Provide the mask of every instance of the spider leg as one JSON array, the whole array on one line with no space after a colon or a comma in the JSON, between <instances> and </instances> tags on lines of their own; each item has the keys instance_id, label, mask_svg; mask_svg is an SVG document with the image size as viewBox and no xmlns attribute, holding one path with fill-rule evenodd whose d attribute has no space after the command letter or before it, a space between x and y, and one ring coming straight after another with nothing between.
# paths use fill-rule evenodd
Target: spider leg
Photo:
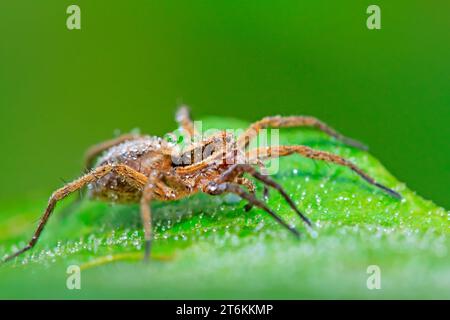
<instances>
[{"instance_id":1,"label":"spider leg","mask_svg":"<svg viewBox=\"0 0 450 320\"><path fill-rule=\"evenodd\" d=\"M251 139L255 138L259 131L260 130L266 128L276 128L299 127L313 127L323 132L348 145L361 149L366 150L366 146L360 142L344 136L323 122L316 118L308 116L290 116L286 117L278 116L274 116L270 117L266 117L261 120L254 123L249 127L245 133L241 135L238 141L238 146L247 147Z\"/></svg>"},{"instance_id":2,"label":"spider leg","mask_svg":"<svg viewBox=\"0 0 450 320\"><path fill-rule=\"evenodd\" d=\"M265 201L268 201L270 195L269 193L269 189L265 184L264 186L263 193L263 197Z\"/></svg>"},{"instance_id":3,"label":"spider leg","mask_svg":"<svg viewBox=\"0 0 450 320\"><path fill-rule=\"evenodd\" d=\"M295 227L291 226L285 222L274 212L262 201L258 199L253 195L244 191L239 185L232 183L228 182L220 183L212 182L206 186L204 192L213 195L219 195L225 193L233 193L238 195L242 198L247 200L250 203L262 209L272 216L278 223L287 229L298 238L300 235L299 231Z\"/></svg>"},{"instance_id":4,"label":"spider leg","mask_svg":"<svg viewBox=\"0 0 450 320\"><path fill-rule=\"evenodd\" d=\"M236 183L243 186L247 188L247 189L251 195L255 196L255 187L254 183L250 180L243 177L240 177L236 179ZM245 205L244 210L247 212L251 210L253 206L253 204L249 203Z\"/></svg>"},{"instance_id":5,"label":"spider leg","mask_svg":"<svg viewBox=\"0 0 450 320\"><path fill-rule=\"evenodd\" d=\"M269 188L264 183L263 192L263 199L266 201L268 201L269 197ZM257 161L257 165L259 166L260 170L260 172L264 174L265 170L265 167L263 162L258 159L256 159Z\"/></svg>"},{"instance_id":6,"label":"spider leg","mask_svg":"<svg viewBox=\"0 0 450 320\"><path fill-rule=\"evenodd\" d=\"M144 230L145 248L144 261L148 261L150 257L151 250L152 226L151 215L151 211L150 204L153 197L153 190L154 186L152 183L148 183L144 188L140 203L140 209L142 222Z\"/></svg>"},{"instance_id":7,"label":"spider leg","mask_svg":"<svg viewBox=\"0 0 450 320\"><path fill-rule=\"evenodd\" d=\"M249 164L235 164L222 173L222 174L219 178L218 182L233 181L235 177L243 173L247 173L251 175L256 179L262 182L266 185L276 189L287 202L290 206L307 225L307 226L312 227L312 223L310 221L297 207L291 198L280 185L268 176L264 176Z\"/></svg>"},{"instance_id":8,"label":"spider leg","mask_svg":"<svg viewBox=\"0 0 450 320\"><path fill-rule=\"evenodd\" d=\"M287 156L296 153L308 158L315 160L321 160L329 163L333 163L350 168L353 171L370 184L376 186L395 198L401 199L402 197L399 193L379 183L357 166L348 160L337 155L327 152L313 149L306 146L277 146L275 147L265 147L250 151L247 154L248 157L258 156L258 154L263 154L265 159L270 159L268 158Z\"/></svg>"},{"instance_id":9,"label":"spider leg","mask_svg":"<svg viewBox=\"0 0 450 320\"><path fill-rule=\"evenodd\" d=\"M179 185L184 182L177 176L175 176L165 173L159 172L159 174L150 174L149 178L145 186L144 186L140 202L140 206L141 218L144 230L145 248L144 261L146 262L150 259L152 240L152 234L151 201L156 198L170 200L176 198L177 191L172 188L168 183Z\"/></svg>"},{"instance_id":10,"label":"spider leg","mask_svg":"<svg viewBox=\"0 0 450 320\"><path fill-rule=\"evenodd\" d=\"M227 160L227 154L231 157L230 161L233 161L232 151L234 150L233 136L229 132L221 131L197 143L192 144L178 156L177 162L181 162L181 165L177 166L176 170L178 174L189 174L205 168L209 166L213 163L221 163ZM189 161L183 161L178 159L186 159Z\"/></svg>"},{"instance_id":11,"label":"spider leg","mask_svg":"<svg viewBox=\"0 0 450 320\"><path fill-rule=\"evenodd\" d=\"M63 187L55 191L51 196L48 202L48 204L33 235L33 236L27 245L18 251L4 258L1 263L4 263L11 260L34 247L38 240L55 207L57 202L90 183L94 182L111 172L114 172L122 176L126 179L133 182L136 186L140 185L142 187L147 181L147 177L144 175L125 165L111 165L110 164L102 166L96 168L89 173L67 184Z\"/></svg>"},{"instance_id":12,"label":"spider leg","mask_svg":"<svg viewBox=\"0 0 450 320\"><path fill-rule=\"evenodd\" d=\"M86 151L84 159L85 165L87 168L91 168L93 163L94 159L104 151L112 147L120 144L124 142L137 139L143 136L138 134L128 133L130 134L125 134L118 137L92 146Z\"/></svg>"},{"instance_id":13,"label":"spider leg","mask_svg":"<svg viewBox=\"0 0 450 320\"><path fill-rule=\"evenodd\" d=\"M236 179L236 183L245 186L249 191L252 195L255 195L256 191L255 185L252 181L247 179L243 177L240 177ZM267 201L269 196L269 191L268 187L264 183L263 190L263 198L266 202ZM247 212L251 210L253 206L250 202L243 209Z\"/></svg>"},{"instance_id":14,"label":"spider leg","mask_svg":"<svg viewBox=\"0 0 450 320\"><path fill-rule=\"evenodd\" d=\"M189 108L186 106L181 106L177 111L175 117L176 121L179 125L189 136L191 138L198 134L195 129L193 122L190 116Z\"/></svg>"}]
</instances>

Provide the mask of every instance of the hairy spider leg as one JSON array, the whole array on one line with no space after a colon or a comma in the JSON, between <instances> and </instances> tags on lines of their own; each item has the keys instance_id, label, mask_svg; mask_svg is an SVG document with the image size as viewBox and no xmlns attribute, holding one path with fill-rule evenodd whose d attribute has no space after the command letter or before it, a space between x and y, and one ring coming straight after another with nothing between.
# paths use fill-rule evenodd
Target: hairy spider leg
<instances>
[{"instance_id":1,"label":"hairy spider leg","mask_svg":"<svg viewBox=\"0 0 450 320\"><path fill-rule=\"evenodd\" d=\"M277 190L290 206L297 214L307 225L307 226L312 227L312 223L310 221L297 207L291 198L282 187L281 185L280 185L268 176L263 175L250 165L248 164L235 164L222 173L216 182L220 183L232 181L238 176L244 173L247 173L251 175L256 179L273 188Z\"/></svg>"},{"instance_id":2,"label":"hairy spider leg","mask_svg":"<svg viewBox=\"0 0 450 320\"><path fill-rule=\"evenodd\" d=\"M205 168L209 166L215 162L217 163L222 162L227 159L227 155L231 155L235 149L235 145L233 141L232 142L233 137L226 131L222 131L215 134L196 144L192 144L187 148L177 157L183 157L188 154L195 152L200 151L202 152L202 156L201 161L195 162L191 164L184 166L180 166L175 169L178 174L188 174L196 172ZM205 158L203 153L204 149L211 145L217 145L218 143L221 148L214 150L210 155L209 153ZM195 158L191 154L189 159Z\"/></svg>"},{"instance_id":3,"label":"hairy spider leg","mask_svg":"<svg viewBox=\"0 0 450 320\"><path fill-rule=\"evenodd\" d=\"M177 122L182 129L191 137L191 139L198 134L196 130L193 122L191 118L189 108L186 106L181 106L177 111L175 117L176 122Z\"/></svg>"},{"instance_id":4,"label":"hairy spider leg","mask_svg":"<svg viewBox=\"0 0 450 320\"><path fill-rule=\"evenodd\" d=\"M256 190L254 183L250 180L246 178L242 177L238 177L236 180L236 183L245 187L246 187L250 194L251 194L254 196L255 196ZM245 211L247 212L251 210L253 206L251 203L247 203L244 208Z\"/></svg>"},{"instance_id":5,"label":"hairy spider leg","mask_svg":"<svg viewBox=\"0 0 450 320\"><path fill-rule=\"evenodd\" d=\"M144 257L144 261L148 261L150 257L151 250L152 230L151 212L151 208L150 204L153 197L154 182L150 183L147 183L143 191L140 203L140 207L141 217L144 229L145 249Z\"/></svg>"},{"instance_id":6,"label":"hairy spider leg","mask_svg":"<svg viewBox=\"0 0 450 320\"><path fill-rule=\"evenodd\" d=\"M315 160L319 160L347 167L356 173L370 184L382 189L383 191L396 198L401 199L402 197L399 193L379 183L357 166L348 160L337 155L324 151L316 150L306 146L277 146L275 147L263 147L247 152L247 157L251 158L260 155L264 155L266 159L277 157L281 157L296 154Z\"/></svg>"},{"instance_id":7,"label":"hairy spider leg","mask_svg":"<svg viewBox=\"0 0 450 320\"><path fill-rule=\"evenodd\" d=\"M149 177L147 182L143 189L142 195L140 201L140 209L142 222L144 230L145 249L144 260L146 263L150 258L152 243L152 224L151 203L154 198L170 200L177 197L176 191L167 184L167 182L174 183L182 185L183 181L177 176L171 175L170 173L154 172L148 176Z\"/></svg>"},{"instance_id":8,"label":"hairy spider leg","mask_svg":"<svg viewBox=\"0 0 450 320\"><path fill-rule=\"evenodd\" d=\"M204 192L213 195L219 195L225 193L233 193L238 195L242 198L245 199L255 206L262 209L268 213L281 225L287 229L298 238L300 235L299 231L295 227L291 226L285 222L274 212L262 201L258 199L253 195L244 191L239 185L232 183L228 182L220 183L212 182L205 187Z\"/></svg>"},{"instance_id":9,"label":"hairy spider leg","mask_svg":"<svg viewBox=\"0 0 450 320\"><path fill-rule=\"evenodd\" d=\"M44 213L41 218L38 226L33 235L33 236L27 245L15 253L8 256L2 260L2 263L9 261L34 247L38 240L58 201L62 200L70 194L91 183L96 181L111 172L114 172L119 175L138 188L142 188L147 182L147 177L144 175L125 165L120 164L114 165L108 164L96 168L89 173L67 184L53 193L50 198Z\"/></svg>"},{"instance_id":10,"label":"hairy spider leg","mask_svg":"<svg viewBox=\"0 0 450 320\"><path fill-rule=\"evenodd\" d=\"M308 116L289 116L285 117L281 116L273 116L269 117L266 117L250 125L250 127L238 138L238 146L246 148L249 144L251 139L255 138L259 131L260 130L266 128L277 128L300 127L313 127L325 133L346 144L360 149L367 150L367 146L356 140L347 137L341 134L325 123L316 118Z\"/></svg>"}]
</instances>

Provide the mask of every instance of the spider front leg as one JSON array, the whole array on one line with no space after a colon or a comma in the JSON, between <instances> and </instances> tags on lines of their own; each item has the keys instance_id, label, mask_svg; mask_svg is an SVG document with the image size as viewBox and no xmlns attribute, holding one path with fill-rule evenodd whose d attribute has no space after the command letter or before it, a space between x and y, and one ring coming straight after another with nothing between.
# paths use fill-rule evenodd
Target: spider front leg
<instances>
[{"instance_id":1,"label":"spider front leg","mask_svg":"<svg viewBox=\"0 0 450 320\"><path fill-rule=\"evenodd\" d=\"M268 159L278 157L286 156L294 154L298 154L314 160L320 160L333 163L350 168L353 171L369 183L381 189L392 196L401 199L402 197L399 193L379 183L357 166L348 160L337 155L327 152L313 149L306 146L277 146L275 147L264 147L249 151L246 155L246 159L253 159L256 157L260 160Z\"/></svg>"},{"instance_id":2,"label":"spider front leg","mask_svg":"<svg viewBox=\"0 0 450 320\"><path fill-rule=\"evenodd\" d=\"M251 195L255 196L256 190L254 183L250 180L243 177L240 177L236 179L236 183L243 186L247 188L247 189ZM251 203L249 203L245 205L244 210L247 212L251 210L253 206Z\"/></svg>"},{"instance_id":3,"label":"spider front leg","mask_svg":"<svg viewBox=\"0 0 450 320\"><path fill-rule=\"evenodd\" d=\"M291 198L279 184L273 180L268 176L263 175L250 165L248 164L235 164L222 173L217 182L220 183L234 181L235 178L244 173L247 173L251 175L256 179L260 181L266 185L273 188L277 190L290 206L307 225L307 226L312 227L312 223L310 221L297 207Z\"/></svg>"},{"instance_id":4,"label":"spider front leg","mask_svg":"<svg viewBox=\"0 0 450 320\"><path fill-rule=\"evenodd\" d=\"M285 222L263 202L259 200L253 195L244 191L238 184L227 182L221 183L211 182L205 187L204 192L213 195L219 195L225 193L233 193L248 201L251 204L262 209L272 216L278 223L287 229L298 238L300 235L299 231Z\"/></svg>"},{"instance_id":5,"label":"spider front leg","mask_svg":"<svg viewBox=\"0 0 450 320\"><path fill-rule=\"evenodd\" d=\"M251 180L241 177L240 177L236 179L236 183L243 186L247 188L247 190L253 195L257 194L256 193L256 189L254 184ZM269 190L267 186L267 185L264 184L263 189L263 200L268 201L269 194ZM253 206L250 202L243 209L247 212L251 210Z\"/></svg>"},{"instance_id":6,"label":"spider front leg","mask_svg":"<svg viewBox=\"0 0 450 320\"><path fill-rule=\"evenodd\" d=\"M121 176L135 186L141 188L146 184L147 180L146 176L125 165L113 165L110 164L98 167L89 173L77 179L54 192L50 198L46 209L40 220L39 224L33 235L33 236L27 245L13 254L3 259L1 263L4 263L11 260L34 247L37 242L55 207L58 202L74 192L91 183L95 182L109 173L114 172Z\"/></svg>"},{"instance_id":7,"label":"spider front leg","mask_svg":"<svg viewBox=\"0 0 450 320\"><path fill-rule=\"evenodd\" d=\"M246 132L239 137L238 144L240 146L247 147L251 139L255 138L260 130L266 128L277 128L300 127L313 127L346 144L360 149L367 150L366 146L360 142L345 136L335 130L323 122L316 118L308 116L289 116L285 117L279 116L274 116L270 117L266 117L261 120L254 123L248 128Z\"/></svg>"},{"instance_id":8,"label":"spider front leg","mask_svg":"<svg viewBox=\"0 0 450 320\"><path fill-rule=\"evenodd\" d=\"M270 200L269 199L269 192L270 192L268 187L266 186L268 185L264 185L263 190L263 199L266 201ZM260 172L264 174L265 172L265 167L263 162L259 160L256 162L260 169Z\"/></svg>"}]
</instances>

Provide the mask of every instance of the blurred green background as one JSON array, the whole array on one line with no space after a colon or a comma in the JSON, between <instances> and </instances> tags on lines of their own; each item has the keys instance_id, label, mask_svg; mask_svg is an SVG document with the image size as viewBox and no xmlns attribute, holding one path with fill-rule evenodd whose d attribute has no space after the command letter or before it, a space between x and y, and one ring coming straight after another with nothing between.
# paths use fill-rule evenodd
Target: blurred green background
<instances>
[{"instance_id":1,"label":"blurred green background","mask_svg":"<svg viewBox=\"0 0 450 320\"><path fill-rule=\"evenodd\" d=\"M82 171L82 154L89 145L112 137L117 128L123 132L136 128L148 133L161 135L174 128L173 113L179 103L188 103L196 116L221 115L253 120L272 114L306 114L315 115L347 135L364 141L391 172L423 196L449 208L450 154L449 138L450 102L450 3L442 1L245 1L124 1L120 2L71 0L45 1L1 1L0 8L0 134L2 181L0 185L0 202L44 196ZM375 2L382 9L382 29L373 31L366 29L366 7ZM69 31L66 27L66 9L72 3L81 7L82 30Z\"/></svg>"}]
</instances>

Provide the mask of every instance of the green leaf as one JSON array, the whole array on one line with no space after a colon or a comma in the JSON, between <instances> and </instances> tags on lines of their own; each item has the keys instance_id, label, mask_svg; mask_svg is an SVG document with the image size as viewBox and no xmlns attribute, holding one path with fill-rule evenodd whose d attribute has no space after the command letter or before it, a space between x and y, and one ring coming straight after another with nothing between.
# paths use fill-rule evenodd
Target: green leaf
<instances>
[{"instance_id":1,"label":"green leaf","mask_svg":"<svg viewBox=\"0 0 450 320\"><path fill-rule=\"evenodd\" d=\"M243 210L245 203L236 197L214 197L200 194L179 201L153 204L154 239L151 263L142 263L142 235L138 205L113 205L86 200L77 205L69 201L58 207L38 244L31 252L0 268L0 298L274 298L450 298L449 213L417 195L397 180L371 154L344 145L317 131L305 129L282 129L279 134L281 144L303 144L340 155L352 161L380 182L400 192L405 199L398 200L370 185L346 168L307 159L295 155L280 159L278 172L273 178L283 185L302 211L313 221L317 237L310 233L277 192L271 191L268 205L303 232L301 239L296 239L264 212L254 208L248 213ZM0 257L27 243L46 201L34 203L21 203L2 208L0 219ZM81 290L66 289L67 269L69 265L81 266ZM230 119L208 118L204 128L243 128L249 124ZM366 268L375 264L381 269L381 290L368 290L366 283L369 275ZM262 196L262 188L258 184L258 196Z\"/></svg>"}]
</instances>

